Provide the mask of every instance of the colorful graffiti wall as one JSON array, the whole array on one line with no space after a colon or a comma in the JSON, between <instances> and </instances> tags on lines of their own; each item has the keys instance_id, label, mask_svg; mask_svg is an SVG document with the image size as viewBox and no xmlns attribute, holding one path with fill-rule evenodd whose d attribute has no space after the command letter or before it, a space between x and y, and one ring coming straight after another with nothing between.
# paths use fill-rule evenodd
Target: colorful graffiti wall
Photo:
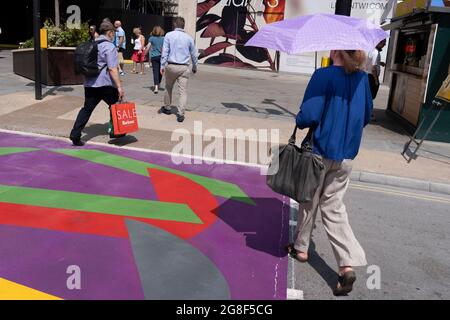
<instances>
[{"instance_id":1,"label":"colorful graffiti wall","mask_svg":"<svg viewBox=\"0 0 450 320\"><path fill-rule=\"evenodd\" d=\"M249 47L245 46L246 42L264 25L270 23L284 20L285 0L204 0L198 1L197 14L197 23L196 27L197 35L197 45L200 50L200 63L231 67L242 67L263 69L270 70L278 70L278 54L274 51L268 50L263 48Z\"/></svg>"}]
</instances>

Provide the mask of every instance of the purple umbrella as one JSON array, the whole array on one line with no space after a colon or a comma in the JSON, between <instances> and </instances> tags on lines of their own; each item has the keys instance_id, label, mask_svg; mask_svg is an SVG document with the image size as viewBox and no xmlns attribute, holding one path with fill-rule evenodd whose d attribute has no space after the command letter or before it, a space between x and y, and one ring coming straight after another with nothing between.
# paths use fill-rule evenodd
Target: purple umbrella
<instances>
[{"instance_id":1,"label":"purple umbrella","mask_svg":"<svg viewBox=\"0 0 450 320\"><path fill-rule=\"evenodd\" d=\"M338 15L324 14L315 14L282 21L266 25L247 42L245 46L251 46L268 48L273 49L291 54L295 54L309 52L335 50L361 50L370 51L374 49L379 42L388 37L388 34L379 27L366 20L350 17Z\"/></svg>"}]
</instances>

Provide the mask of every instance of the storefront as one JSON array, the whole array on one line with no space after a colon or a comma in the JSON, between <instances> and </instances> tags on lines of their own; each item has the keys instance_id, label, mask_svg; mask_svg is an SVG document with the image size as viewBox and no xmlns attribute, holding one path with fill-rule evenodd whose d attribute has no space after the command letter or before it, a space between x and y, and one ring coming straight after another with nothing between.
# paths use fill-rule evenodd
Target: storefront
<instances>
[{"instance_id":1,"label":"storefront","mask_svg":"<svg viewBox=\"0 0 450 320\"><path fill-rule=\"evenodd\" d=\"M145 35L150 33L154 25L160 25L169 30L172 28L171 20L170 16L177 12L177 5L178 1L172 0L168 1L150 0L145 1L137 0L59 0L60 19L63 24L73 12L70 8L77 6L81 15L81 21L98 25L104 17L108 17L113 20L118 19L122 20L124 28L130 38L133 28L139 26L143 28ZM33 0L17 0L6 9L0 11L1 16L0 23L1 34L0 35L0 45L17 45L33 37L32 14ZM41 0L41 21L48 19L55 20L55 0Z\"/></svg>"},{"instance_id":2,"label":"storefront","mask_svg":"<svg viewBox=\"0 0 450 320\"><path fill-rule=\"evenodd\" d=\"M391 30L391 38L392 44L389 49L387 66L391 79L390 91L388 103L388 112L400 121L409 132L413 132L428 113L430 122L435 112L432 108L432 102L443 82L447 77L450 71L450 7L445 6L446 1L431 1L426 3L421 7L410 7L411 11L403 6L397 9L397 15L386 28ZM427 138L436 141L450 142L450 110L446 109ZM424 130L429 126L425 125Z\"/></svg>"}]
</instances>

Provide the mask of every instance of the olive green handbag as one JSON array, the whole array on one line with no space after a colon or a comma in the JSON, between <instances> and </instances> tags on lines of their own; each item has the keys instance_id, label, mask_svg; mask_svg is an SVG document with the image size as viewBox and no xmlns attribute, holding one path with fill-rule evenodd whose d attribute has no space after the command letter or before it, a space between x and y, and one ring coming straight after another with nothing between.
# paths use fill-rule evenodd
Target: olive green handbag
<instances>
[{"instance_id":1,"label":"olive green handbag","mask_svg":"<svg viewBox=\"0 0 450 320\"><path fill-rule=\"evenodd\" d=\"M267 178L267 185L274 191L278 193L289 197L300 203L312 201L325 171L325 167L321 156L313 154L313 130L309 130L305 143L301 146L296 146L296 141L297 125L287 145L279 147L272 151L273 155L272 161L269 167Z\"/></svg>"}]
</instances>

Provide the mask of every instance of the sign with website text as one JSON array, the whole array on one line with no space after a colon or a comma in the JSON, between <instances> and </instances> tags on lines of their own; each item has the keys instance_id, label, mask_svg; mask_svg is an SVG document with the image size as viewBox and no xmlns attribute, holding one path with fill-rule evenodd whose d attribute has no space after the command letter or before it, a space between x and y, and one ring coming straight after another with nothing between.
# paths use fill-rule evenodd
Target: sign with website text
<instances>
[{"instance_id":1,"label":"sign with website text","mask_svg":"<svg viewBox=\"0 0 450 320\"><path fill-rule=\"evenodd\" d=\"M289 55L282 52L280 59L280 71L308 74L312 74L316 68L321 66L322 58L328 56L330 52L318 52L316 58L316 53L310 53L295 55ZM306 0L292 0L286 1L285 16L286 19L293 18L300 16L319 13L325 13L334 14L336 7L336 0L304 1ZM379 25L383 14L388 5L389 0L353 0L351 16L368 20ZM382 61L385 61L386 54L386 50L382 52Z\"/></svg>"}]
</instances>

